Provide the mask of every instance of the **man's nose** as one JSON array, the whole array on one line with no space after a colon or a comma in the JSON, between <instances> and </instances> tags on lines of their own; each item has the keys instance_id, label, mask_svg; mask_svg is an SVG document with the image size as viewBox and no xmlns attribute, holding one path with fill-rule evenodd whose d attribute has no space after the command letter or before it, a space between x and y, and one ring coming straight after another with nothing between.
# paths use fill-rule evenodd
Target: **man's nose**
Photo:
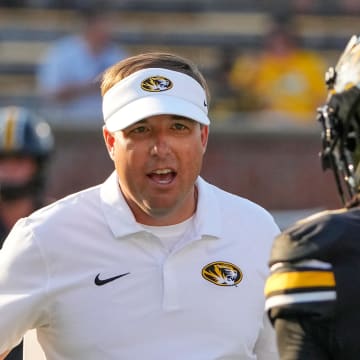
<instances>
[{"instance_id":1,"label":"man's nose","mask_svg":"<svg viewBox=\"0 0 360 360\"><path fill-rule=\"evenodd\" d=\"M170 151L170 145L168 137L163 135L157 135L154 139L153 143L151 146L150 153L151 155L156 156L162 157L168 155Z\"/></svg>"}]
</instances>

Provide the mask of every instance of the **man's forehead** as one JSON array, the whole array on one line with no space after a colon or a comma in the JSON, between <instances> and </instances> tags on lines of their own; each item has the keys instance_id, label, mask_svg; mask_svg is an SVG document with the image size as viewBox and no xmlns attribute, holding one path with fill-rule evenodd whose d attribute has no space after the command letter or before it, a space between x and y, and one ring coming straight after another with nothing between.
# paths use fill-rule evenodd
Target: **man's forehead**
<instances>
[{"instance_id":1,"label":"man's forehead","mask_svg":"<svg viewBox=\"0 0 360 360\"><path fill-rule=\"evenodd\" d=\"M156 115L145 118L140 120L133 125L144 123L147 123L154 120L156 121L167 120L173 121L177 121L182 120L180 121L197 122L194 120L183 116L168 114L163 114L159 115Z\"/></svg>"}]
</instances>

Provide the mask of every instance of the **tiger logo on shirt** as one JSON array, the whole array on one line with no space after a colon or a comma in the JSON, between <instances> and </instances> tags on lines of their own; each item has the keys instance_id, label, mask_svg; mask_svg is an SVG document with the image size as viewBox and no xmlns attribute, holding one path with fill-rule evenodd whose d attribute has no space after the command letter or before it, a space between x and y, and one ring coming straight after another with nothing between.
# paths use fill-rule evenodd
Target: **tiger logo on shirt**
<instances>
[{"instance_id":1,"label":"tiger logo on shirt","mask_svg":"<svg viewBox=\"0 0 360 360\"><path fill-rule=\"evenodd\" d=\"M202 270L202 276L208 281L216 285L221 286L235 286L240 283L243 277L243 274L239 267L229 262L220 261L216 261L211 263L204 266Z\"/></svg>"}]
</instances>

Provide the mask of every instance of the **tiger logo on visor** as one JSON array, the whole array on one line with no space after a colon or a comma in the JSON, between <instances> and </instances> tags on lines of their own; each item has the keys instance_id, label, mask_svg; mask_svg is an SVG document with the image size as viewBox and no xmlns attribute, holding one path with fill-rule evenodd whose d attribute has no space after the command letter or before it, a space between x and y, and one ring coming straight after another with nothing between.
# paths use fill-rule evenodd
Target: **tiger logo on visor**
<instances>
[{"instance_id":1,"label":"tiger logo on visor","mask_svg":"<svg viewBox=\"0 0 360 360\"><path fill-rule=\"evenodd\" d=\"M221 286L235 286L240 283L243 277L242 271L238 267L231 263L227 262L218 261L208 264L202 268L202 276L208 281L216 285Z\"/></svg>"},{"instance_id":2,"label":"tiger logo on visor","mask_svg":"<svg viewBox=\"0 0 360 360\"><path fill-rule=\"evenodd\" d=\"M153 92L159 92L166 91L172 88L173 87L173 83L168 79L162 76L153 76L146 79L141 82L141 87L144 91Z\"/></svg>"}]
</instances>

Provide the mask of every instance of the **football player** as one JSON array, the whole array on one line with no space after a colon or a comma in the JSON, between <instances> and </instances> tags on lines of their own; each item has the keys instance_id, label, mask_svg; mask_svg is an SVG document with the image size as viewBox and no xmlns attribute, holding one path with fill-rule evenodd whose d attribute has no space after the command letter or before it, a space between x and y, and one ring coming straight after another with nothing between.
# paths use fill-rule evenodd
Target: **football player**
<instances>
[{"instance_id":1,"label":"football player","mask_svg":"<svg viewBox=\"0 0 360 360\"><path fill-rule=\"evenodd\" d=\"M331 169L334 173L336 182L344 207L338 210L322 212L300 221L277 236L273 245L270 262L271 272L265 287L266 301L266 308L277 333L278 349L282 360L326 360L330 359L349 360L359 359L360 351L359 331L360 325L360 228L359 186L360 182L360 130L360 37L353 36L341 56L335 68L330 68L326 75L328 95L325 105L318 109L318 119L322 126L322 136L323 146L320 154L324 170Z\"/></svg>"}]
</instances>

